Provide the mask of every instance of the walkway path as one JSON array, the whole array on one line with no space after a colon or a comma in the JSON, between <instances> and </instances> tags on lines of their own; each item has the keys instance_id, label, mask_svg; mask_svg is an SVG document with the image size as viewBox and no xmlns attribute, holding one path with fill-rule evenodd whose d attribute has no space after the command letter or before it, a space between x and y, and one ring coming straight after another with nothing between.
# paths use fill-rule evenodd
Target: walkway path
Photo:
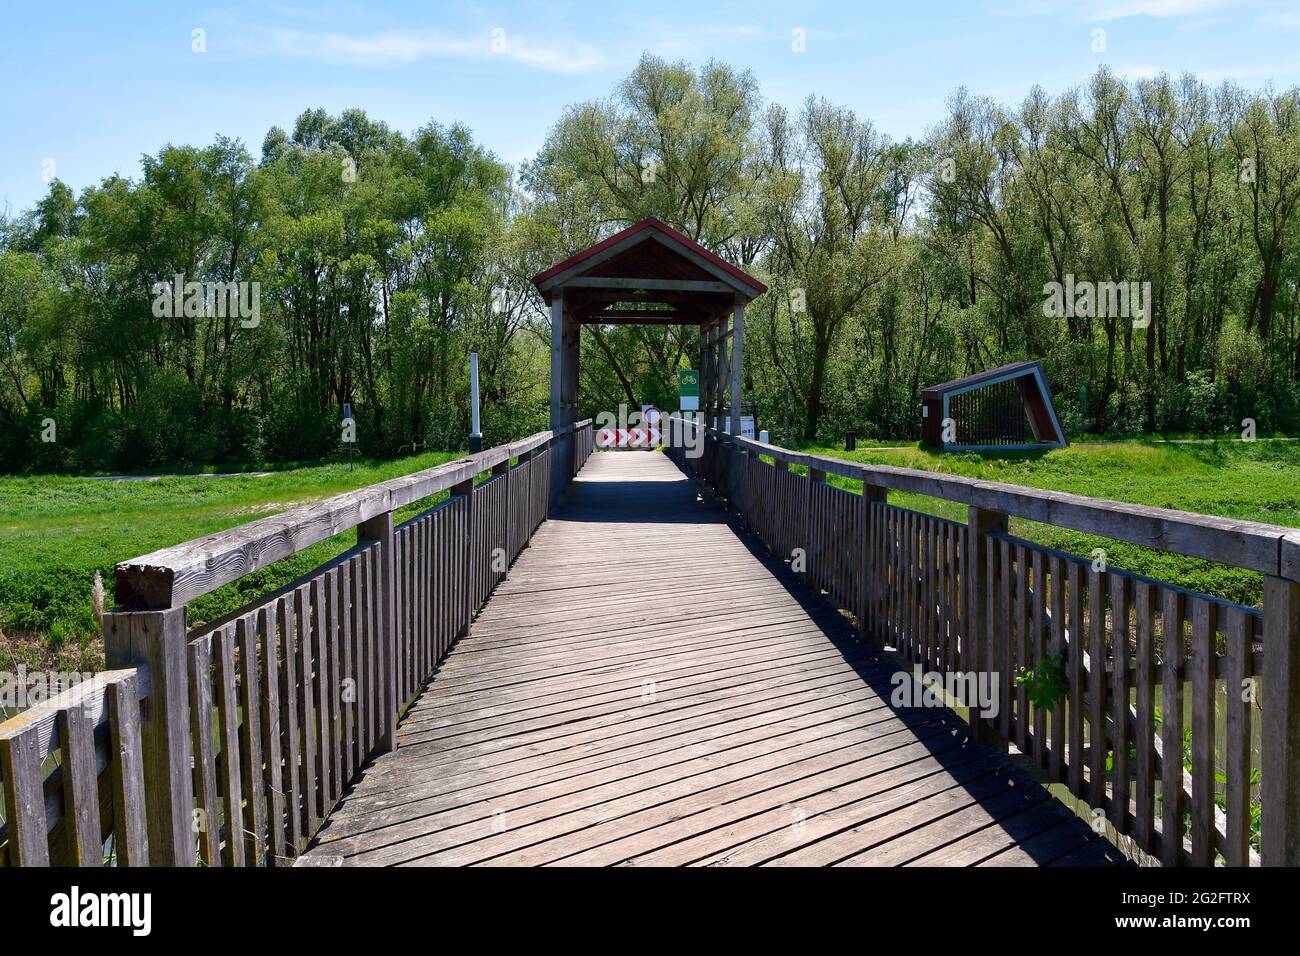
<instances>
[{"instance_id":1,"label":"walkway path","mask_svg":"<svg viewBox=\"0 0 1300 956\"><path fill-rule=\"evenodd\" d=\"M399 749L374 761L331 816L305 862L360 864L965 864L1008 865L1115 862L1119 854L1004 757L966 741L966 725L947 709L893 709L889 704L893 666L859 643L836 609L801 589L785 567L758 553L665 457L651 451L594 454L555 517L545 524L399 727Z\"/></svg>"}]
</instances>

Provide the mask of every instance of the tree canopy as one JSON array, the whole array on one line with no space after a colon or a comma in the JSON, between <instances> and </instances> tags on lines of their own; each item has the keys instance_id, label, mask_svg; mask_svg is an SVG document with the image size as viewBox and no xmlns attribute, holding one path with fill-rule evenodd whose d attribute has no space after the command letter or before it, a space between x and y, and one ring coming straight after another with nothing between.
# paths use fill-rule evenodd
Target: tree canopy
<instances>
[{"instance_id":1,"label":"tree canopy","mask_svg":"<svg viewBox=\"0 0 1300 956\"><path fill-rule=\"evenodd\" d=\"M646 56L608 98L567 108L533 160L512 171L462 126L433 122L406 135L358 111L304 111L290 130L270 129L255 157L244 144L220 137L209 146L168 145L143 159L136 178L111 177L77 195L57 179L34 208L0 219L0 469L61 471L316 459L340 454L341 405L352 405L359 449L375 456L461 446L468 429L468 352L480 353L486 440L499 441L546 426L549 326L530 275L650 214L755 274L771 288L749 308L744 388L763 425L779 435L788 401L798 439L828 438L850 429L867 438L917 437L921 387L1023 357L1043 360L1068 432L1237 431L1248 417L1263 431L1292 428L1300 408L1300 92L1210 87L1192 75L1127 82L1103 68L1080 87L1052 94L1038 88L1015 107L957 90L925 138L896 142L853 111L812 95L796 110L765 102L753 75L714 61L697 67ZM623 403L673 406L677 370L697 363L697 330L667 326L588 326L582 345L581 406L588 415ZM1048 289L1114 284L1151 290L1140 317L1089 307L1047 310ZM179 278L206 292L208 308L158 315L157 289ZM229 283L259 294L257 319L210 307Z\"/></svg>"}]
</instances>

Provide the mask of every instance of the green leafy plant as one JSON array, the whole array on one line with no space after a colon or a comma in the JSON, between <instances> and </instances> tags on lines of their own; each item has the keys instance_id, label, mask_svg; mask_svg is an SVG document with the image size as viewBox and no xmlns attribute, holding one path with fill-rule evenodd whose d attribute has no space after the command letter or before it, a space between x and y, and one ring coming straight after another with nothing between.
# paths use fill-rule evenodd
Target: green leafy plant
<instances>
[{"instance_id":1,"label":"green leafy plant","mask_svg":"<svg viewBox=\"0 0 1300 956\"><path fill-rule=\"evenodd\" d=\"M1015 682L1025 688L1026 697L1034 707L1050 711L1063 699L1068 688L1068 684L1063 654L1045 656L1032 670L1021 666L1016 675Z\"/></svg>"}]
</instances>

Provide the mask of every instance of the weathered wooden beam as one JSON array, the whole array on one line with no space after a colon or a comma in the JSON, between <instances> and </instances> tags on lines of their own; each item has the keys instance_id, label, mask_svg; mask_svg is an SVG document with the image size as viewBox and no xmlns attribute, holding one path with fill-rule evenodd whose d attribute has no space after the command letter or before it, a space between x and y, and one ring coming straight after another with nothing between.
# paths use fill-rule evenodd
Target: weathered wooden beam
<instances>
[{"instance_id":1,"label":"weathered wooden beam","mask_svg":"<svg viewBox=\"0 0 1300 956\"><path fill-rule=\"evenodd\" d=\"M102 624L107 667L124 668L144 663L148 666L150 684L148 702L141 725L144 785L146 796L149 858L152 865L191 866L195 864L195 842L192 827L193 791L188 683L187 677L185 608L181 607L162 611L112 612L105 614Z\"/></svg>"},{"instance_id":2,"label":"weathered wooden beam","mask_svg":"<svg viewBox=\"0 0 1300 956\"><path fill-rule=\"evenodd\" d=\"M697 319L685 316L679 316L671 318L654 318L644 319L638 318L610 319L597 315L578 320L576 324L581 326L604 325L619 325L624 326L631 325L654 326L693 326L697 324Z\"/></svg>"},{"instance_id":3,"label":"weathered wooden beam","mask_svg":"<svg viewBox=\"0 0 1300 956\"><path fill-rule=\"evenodd\" d=\"M792 451L773 445L735 436L732 440L771 458L895 490L926 495L1088 533L1286 578L1289 572L1282 563L1283 546L1293 560L1300 542L1296 529L1243 520L1211 516L1009 484L882 465L869 465Z\"/></svg>"},{"instance_id":4,"label":"weathered wooden beam","mask_svg":"<svg viewBox=\"0 0 1300 956\"><path fill-rule=\"evenodd\" d=\"M1300 583L1266 575L1264 582L1263 610L1264 618L1264 656L1262 681L1261 812L1261 859L1264 866L1300 866Z\"/></svg>"},{"instance_id":5,"label":"weathered wooden beam","mask_svg":"<svg viewBox=\"0 0 1300 956\"><path fill-rule=\"evenodd\" d=\"M315 503L123 562L115 568L117 604L126 609L159 609L177 607L241 577L383 514L447 489L522 452L544 445L554 433L548 431L426 470L325 499Z\"/></svg>"},{"instance_id":6,"label":"weathered wooden beam","mask_svg":"<svg viewBox=\"0 0 1300 956\"><path fill-rule=\"evenodd\" d=\"M623 277L588 277L584 276L569 280L565 285L570 288L613 289L723 293L734 292L733 286L723 282L699 280Z\"/></svg>"}]
</instances>

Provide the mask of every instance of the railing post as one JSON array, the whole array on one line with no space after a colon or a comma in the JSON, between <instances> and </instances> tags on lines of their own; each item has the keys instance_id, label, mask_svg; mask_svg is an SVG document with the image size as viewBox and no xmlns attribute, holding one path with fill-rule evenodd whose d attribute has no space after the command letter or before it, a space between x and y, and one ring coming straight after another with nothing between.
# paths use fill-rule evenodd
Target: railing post
<instances>
[{"instance_id":1,"label":"railing post","mask_svg":"<svg viewBox=\"0 0 1300 956\"><path fill-rule=\"evenodd\" d=\"M1264 578L1263 605L1262 733L1261 756L1261 863L1265 866L1300 866L1300 583L1267 574ZM1228 693L1242 693L1240 688L1229 688Z\"/></svg>"},{"instance_id":2,"label":"railing post","mask_svg":"<svg viewBox=\"0 0 1300 956\"><path fill-rule=\"evenodd\" d=\"M396 726L399 706L397 686L396 652L395 551L393 513L385 512L358 525L358 544L376 542L378 553L378 592L376 598L380 604L377 615L382 629L377 642L378 654L376 669L379 675L381 716L383 728L378 737L375 748L377 754L396 750Z\"/></svg>"},{"instance_id":3,"label":"railing post","mask_svg":"<svg viewBox=\"0 0 1300 956\"><path fill-rule=\"evenodd\" d=\"M503 569L495 581L494 586L506 578L510 566L511 556L511 495L510 482L511 478L510 457L508 454L504 461L499 463L493 467L492 472L493 476L499 476L502 483L503 517L502 521L503 531L502 547L504 551Z\"/></svg>"},{"instance_id":4,"label":"railing post","mask_svg":"<svg viewBox=\"0 0 1300 956\"><path fill-rule=\"evenodd\" d=\"M1008 515L970 505L968 509L968 525L966 565L968 572L968 608L970 612L966 617L964 641L969 642L970 654L963 654L966 670L977 673L981 668L1003 680L1006 676L1002 672L1006 656L1005 642L999 639L995 625L994 604L990 597L997 594L996 582L997 564L989 561L990 534L1005 534L1008 529ZM992 721L981 718L973 708L967 716L977 742L1005 751L1008 745L995 730ZM999 689L998 700L1003 699Z\"/></svg>"},{"instance_id":5,"label":"railing post","mask_svg":"<svg viewBox=\"0 0 1300 956\"><path fill-rule=\"evenodd\" d=\"M476 531L474 489L476 475L471 475L468 479L452 486L449 493L454 497L464 497L466 502L465 538L461 566L457 573L462 586L460 587L462 624L455 635L458 640L469 635L474 607L473 588L475 578L473 572L474 543Z\"/></svg>"},{"instance_id":6,"label":"railing post","mask_svg":"<svg viewBox=\"0 0 1300 956\"><path fill-rule=\"evenodd\" d=\"M877 585L880 579L876 563L878 553L871 548L874 539L873 516L873 504L887 502L887 491L884 487L870 484L864 478L862 490L862 520L860 544L859 591L859 627L861 636L865 639L878 640L877 633L870 616L878 605Z\"/></svg>"},{"instance_id":7,"label":"railing post","mask_svg":"<svg viewBox=\"0 0 1300 956\"><path fill-rule=\"evenodd\" d=\"M816 548L815 535L815 523L813 519L813 501L814 489L817 484L826 482L826 472L809 465L808 470L808 480L805 485L803 522L804 532L805 567L804 578L805 583L812 583L819 579L814 577L812 562L815 554L820 558Z\"/></svg>"},{"instance_id":8,"label":"railing post","mask_svg":"<svg viewBox=\"0 0 1300 956\"><path fill-rule=\"evenodd\" d=\"M150 865L190 867L195 865L195 844L191 739L186 657L187 634L185 606L159 610L137 611L114 611L104 614L102 625L107 669L122 669L144 664L148 667L150 688L142 710L141 735Z\"/></svg>"}]
</instances>

